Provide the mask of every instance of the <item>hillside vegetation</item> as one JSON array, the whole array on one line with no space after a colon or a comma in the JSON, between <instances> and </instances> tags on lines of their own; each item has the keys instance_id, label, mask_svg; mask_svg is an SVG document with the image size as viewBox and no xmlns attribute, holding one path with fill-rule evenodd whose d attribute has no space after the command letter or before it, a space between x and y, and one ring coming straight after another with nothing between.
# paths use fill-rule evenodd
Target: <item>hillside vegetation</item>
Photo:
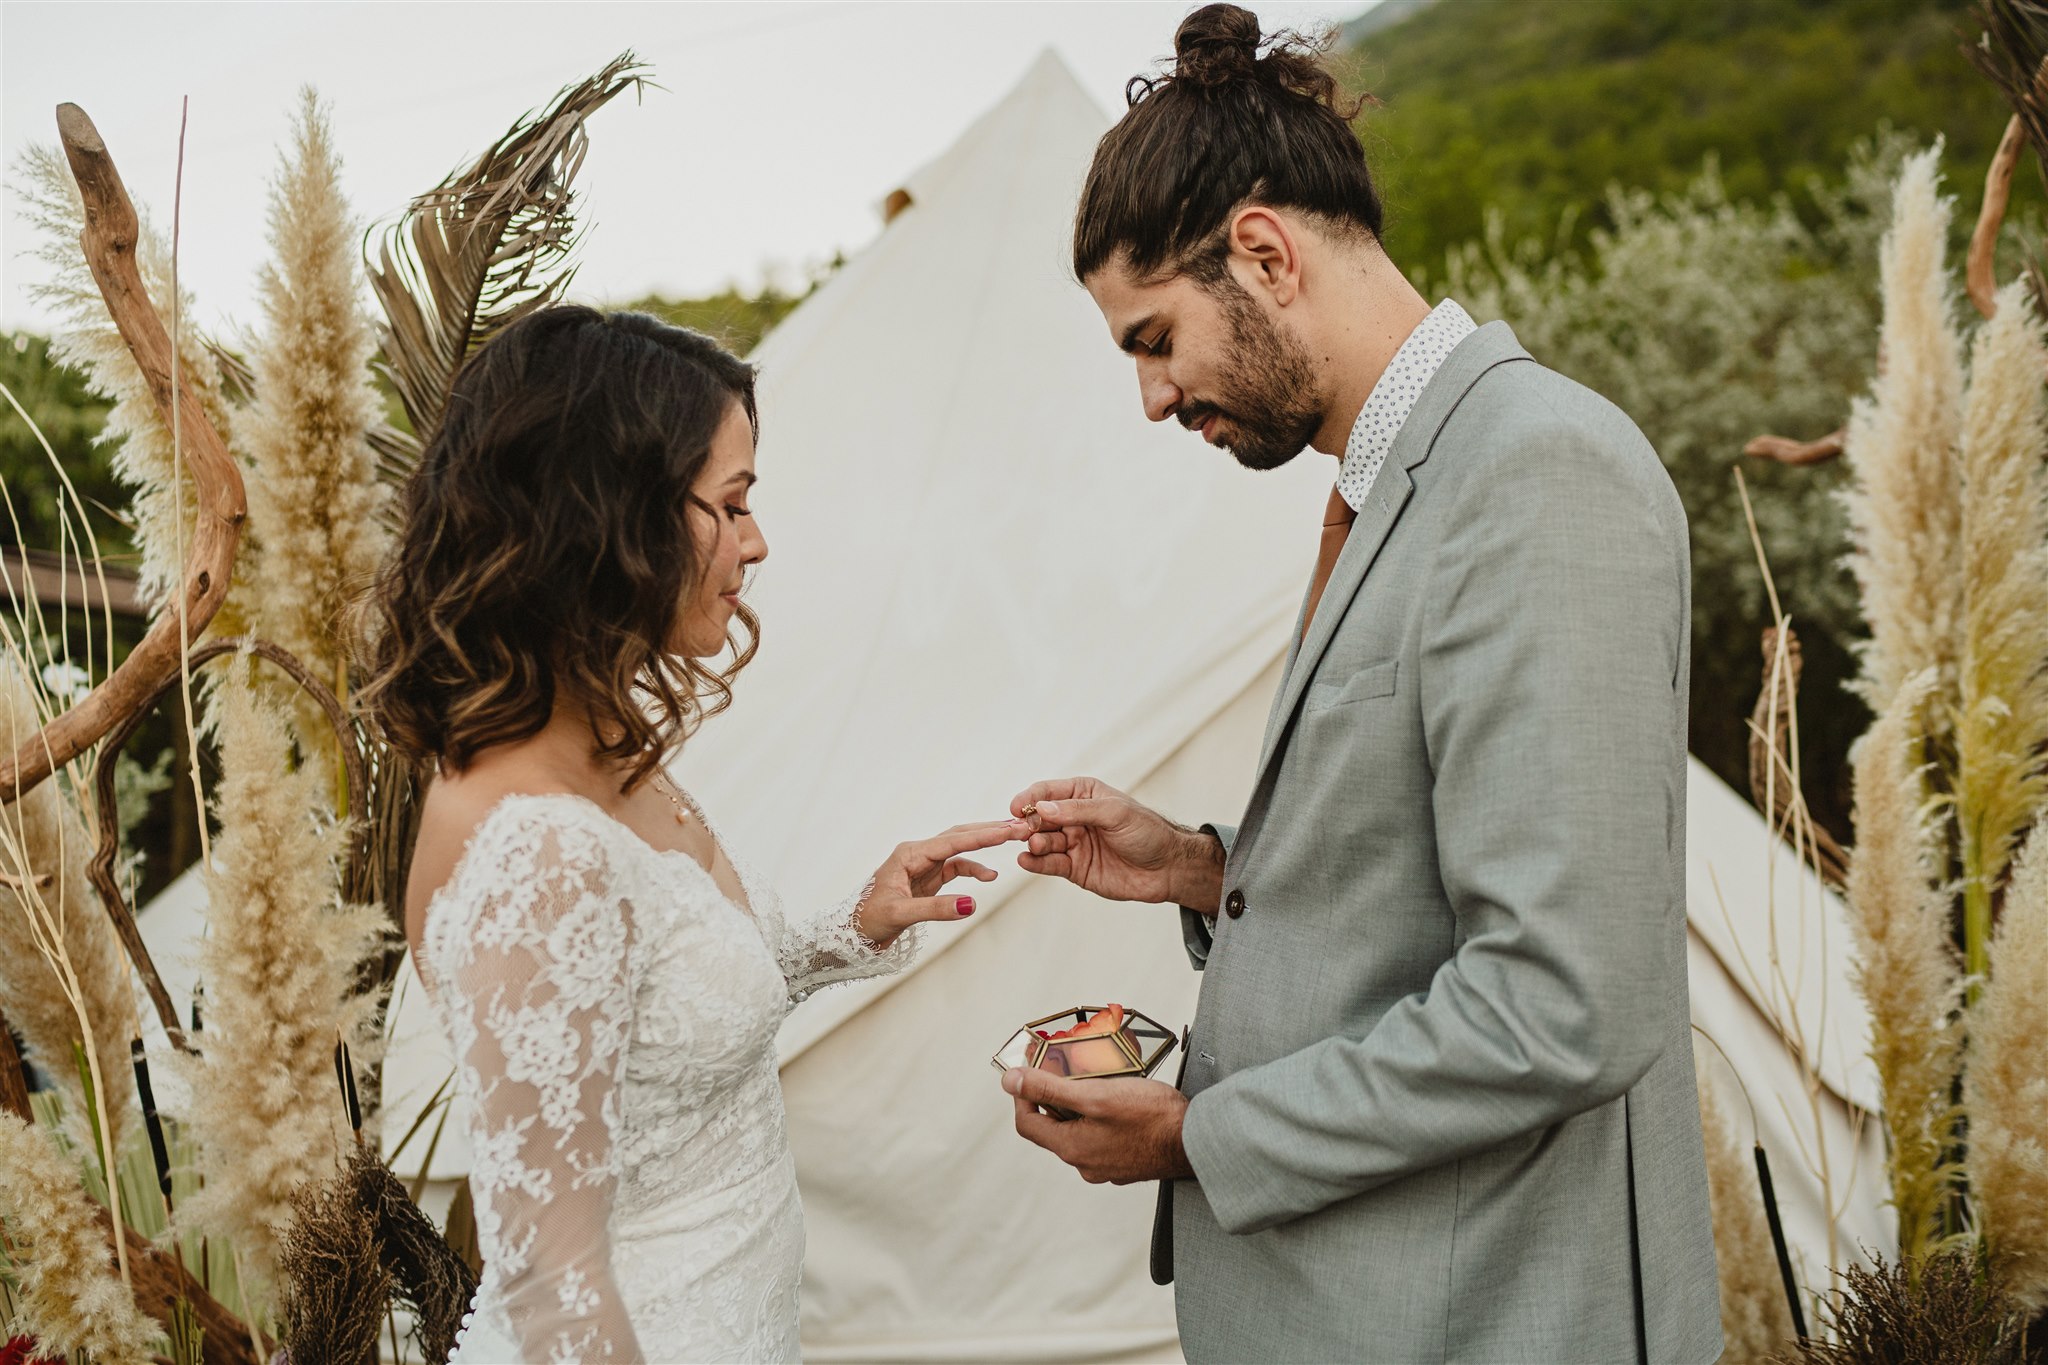
<instances>
[{"instance_id":1,"label":"hillside vegetation","mask_svg":"<svg viewBox=\"0 0 2048 1365\"><path fill-rule=\"evenodd\" d=\"M1439 0L1396 23L1360 37L1342 52L1347 80L1383 102L1360 122L1369 158L1382 183L1389 214L1387 242L1396 260L1434 275L1449 247L1483 236L1488 208L1498 211L1509 239L1554 234L1566 210L1577 209L1571 237L1608 220L1603 198L1610 185L1661 192L1685 190L1711 154L1730 199L1756 201L1803 188L1812 177L1838 178L1852 148L1886 124L1922 144L1945 135L1949 185L1973 215L1986 164L2010 112L1962 52L1979 30L1968 5L1957 0ZM2016 196L2022 208L2042 202L2039 178L2028 173Z\"/></svg>"}]
</instances>

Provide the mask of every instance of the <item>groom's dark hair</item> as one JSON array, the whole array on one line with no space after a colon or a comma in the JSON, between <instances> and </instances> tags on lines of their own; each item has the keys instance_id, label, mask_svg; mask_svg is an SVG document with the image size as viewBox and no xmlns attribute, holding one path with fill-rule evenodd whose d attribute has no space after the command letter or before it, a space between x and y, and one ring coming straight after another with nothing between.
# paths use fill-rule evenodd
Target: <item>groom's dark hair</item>
<instances>
[{"instance_id":1,"label":"groom's dark hair","mask_svg":"<svg viewBox=\"0 0 2048 1365\"><path fill-rule=\"evenodd\" d=\"M1188 15L1175 34L1175 66L1169 75L1132 78L1126 92L1128 111L1100 140L1080 197L1073 237L1073 270L1082 281L1116 259L1140 279L1186 274L1211 285L1222 278L1228 248L1223 231L1232 214L1246 202L1297 210L1327 227L1380 238L1382 205L1351 123L1370 97L1346 102L1321 57L1328 40L1315 41L1290 32L1262 35L1256 14L1233 4L1210 4Z\"/></svg>"}]
</instances>

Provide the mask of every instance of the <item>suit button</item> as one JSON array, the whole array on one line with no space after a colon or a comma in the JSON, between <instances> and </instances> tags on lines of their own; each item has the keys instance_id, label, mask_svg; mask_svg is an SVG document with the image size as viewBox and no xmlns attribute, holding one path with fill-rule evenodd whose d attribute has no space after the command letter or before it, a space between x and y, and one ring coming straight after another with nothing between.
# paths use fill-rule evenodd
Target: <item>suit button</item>
<instances>
[{"instance_id":1,"label":"suit button","mask_svg":"<svg viewBox=\"0 0 2048 1365\"><path fill-rule=\"evenodd\" d=\"M1246 909L1246 902L1241 890L1233 889L1226 898L1224 909L1230 918L1235 919L1242 917Z\"/></svg>"}]
</instances>

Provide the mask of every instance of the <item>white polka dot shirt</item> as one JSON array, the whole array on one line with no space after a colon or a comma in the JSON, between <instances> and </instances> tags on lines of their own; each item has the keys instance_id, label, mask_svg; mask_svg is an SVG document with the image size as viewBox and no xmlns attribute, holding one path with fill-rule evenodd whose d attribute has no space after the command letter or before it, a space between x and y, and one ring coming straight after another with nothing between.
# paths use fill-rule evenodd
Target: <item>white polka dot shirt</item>
<instances>
[{"instance_id":1,"label":"white polka dot shirt","mask_svg":"<svg viewBox=\"0 0 2048 1365\"><path fill-rule=\"evenodd\" d=\"M1477 327L1459 303L1446 298L1419 324L1398 349L1369 396L1351 430L1337 479L1337 490L1354 512L1362 510L1393 442L1407 420L1419 396L1453 349Z\"/></svg>"}]
</instances>

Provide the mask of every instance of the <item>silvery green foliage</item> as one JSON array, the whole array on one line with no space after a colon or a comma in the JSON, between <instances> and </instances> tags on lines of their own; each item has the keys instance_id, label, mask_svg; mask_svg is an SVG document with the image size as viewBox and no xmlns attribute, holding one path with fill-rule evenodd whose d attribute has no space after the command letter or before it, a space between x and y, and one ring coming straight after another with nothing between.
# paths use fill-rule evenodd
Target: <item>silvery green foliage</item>
<instances>
[{"instance_id":1,"label":"silvery green foliage","mask_svg":"<svg viewBox=\"0 0 2048 1365\"><path fill-rule=\"evenodd\" d=\"M1845 523L1834 492L1845 474L1839 463L1793 469L1742 457L1748 439L1767 432L1811 440L1839 428L1874 370L1878 315L1876 258L1895 170L1908 148L1903 138L1885 134L1853 156L1842 182L1762 205L1729 201L1712 160L1682 195L1613 189L1607 202L1611 225L1589 232L1584 250L1506 243L1498 231L1449 254L1448 289L1479 319L1506 318L1535 357L1612 399L1642 426L1668 467L1691 518L1694 578L1693 750L1742 789L1746 715L1759 689L1760 633L1770 615L1733 478L1741 462L1781 597L1806 647L1806 756L1818 813L1829 816L1847 743L1865 724L1859 708L1839 687L1847 672L1846 645L1861 633L1854 582L1844 570Z\"/></svg>"}]
</instances>

